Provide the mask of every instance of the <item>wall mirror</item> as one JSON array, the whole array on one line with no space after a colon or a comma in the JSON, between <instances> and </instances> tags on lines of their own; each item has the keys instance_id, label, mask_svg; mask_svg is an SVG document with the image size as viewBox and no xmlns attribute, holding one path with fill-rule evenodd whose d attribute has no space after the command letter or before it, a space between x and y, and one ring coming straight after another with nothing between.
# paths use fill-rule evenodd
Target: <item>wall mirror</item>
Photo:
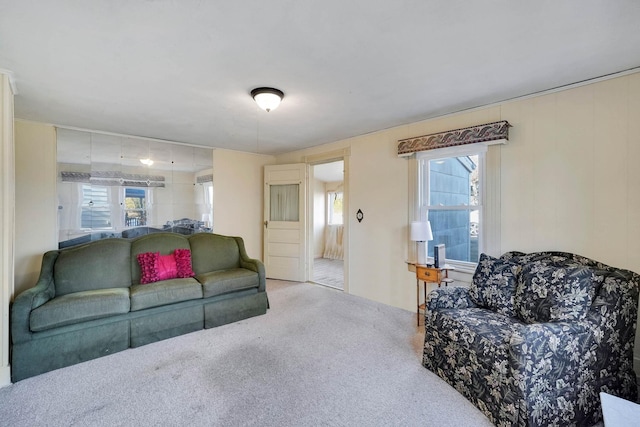
<instances>
[{"instance_id":1,"label":"wall mirror","mask_svg":"<svg viewBox=\"0 0 640 427\"><path fill-rule=\"evenodd\" d=\"M213 149L128 137L57 128L57 185L58 207L58 239L60 248L67 247L105 238L118 237L130 238L154 232L165 231L187 234L212 231L213 173Z\"/></svg>"}]
</instances>

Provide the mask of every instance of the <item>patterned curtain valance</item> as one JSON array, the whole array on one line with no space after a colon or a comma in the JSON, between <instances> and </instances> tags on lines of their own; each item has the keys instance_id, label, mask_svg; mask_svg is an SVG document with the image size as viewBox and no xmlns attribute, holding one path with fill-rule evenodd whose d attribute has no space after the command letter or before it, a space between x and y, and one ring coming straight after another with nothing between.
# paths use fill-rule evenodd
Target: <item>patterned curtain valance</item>
<instances>
[{"instance_id":1,"label":"patterned curtain valance","mask_svg":"<svg viewBox=\"0 0 640 427\"><path fill-rule=\"evenodd\" d=\"M209 174L207 175L202 175L197 177L196 180L197 184L201 184L209 182L213 182L213 174Z\"/></svg>"},{"instance_id":2,"label":"patterned curtain valance","mask_svg":"<svg viewBox=\"0 0 640 427\"><path fill-rule=\"evenodd\" d=\"M79 182L90 183L95 185L110 186L145 187L165 187L165 177L161 175L153 175L129 174L116 171L93 172L89 173L85 172L73 172L61 171L61 178L63 182Z\"/></svg>"},{"instance_id":3,"label":"patterned curtain valance","mask_svg":"<svg viewBox=\"0 0 640 427\"><path fill-rule=\"evenodd\" d=\"M508 130L511 125L506 121L499 121L470 127L405 139L398 141L398 156L408 156L416 152L440 148L483 142L494 141L494 143L499 143L496 141L508 140Z\"/></svg>"}]
</instances>

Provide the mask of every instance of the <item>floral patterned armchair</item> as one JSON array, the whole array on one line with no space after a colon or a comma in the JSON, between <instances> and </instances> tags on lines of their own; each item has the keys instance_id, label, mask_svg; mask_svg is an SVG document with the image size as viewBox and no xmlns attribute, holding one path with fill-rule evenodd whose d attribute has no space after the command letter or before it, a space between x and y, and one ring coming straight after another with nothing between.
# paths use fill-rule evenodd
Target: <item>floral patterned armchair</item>
<instances>
[{"instance_id":1,"label":"floral patterned armchair","mask_svg":"<svg viewBox=\"0 0 640 427\"><path fill-rule=\"evenodd\" d=\"M430 293L425 318L425 336L423 365L440 376L473 403L497 426L548 426L593 425L602 419L599 395L601 391L635 401L638 393L633 364L633 352L637 315L639 275L631 271L613 268L582 256L561 252L543 252L533 253L509 252L496 259L482 253L470 288L440 288Z\"/></svg>"}]
</instances>

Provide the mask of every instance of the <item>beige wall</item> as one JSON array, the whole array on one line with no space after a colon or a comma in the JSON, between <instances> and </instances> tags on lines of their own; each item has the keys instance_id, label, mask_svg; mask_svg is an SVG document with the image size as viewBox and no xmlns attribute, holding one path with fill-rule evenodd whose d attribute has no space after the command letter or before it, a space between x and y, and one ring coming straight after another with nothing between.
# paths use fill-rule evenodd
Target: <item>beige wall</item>
<instances>
[{"instance_id":1,"label":"beige wall","mask_svg":"<svg viewBox=\"0 0 640 427\"><path fill-rule=\"evenodd\" d=\"M27 122L15 121L16 190L16 221L15 230L16 234L15 253L15 294L34 286L38 278L43 254L48 250L57 249L57 203L56 180L56 135L54 126Z\"/></svg>"},{"instance_id":2,"label":"beige wall","mask_svg":"<svg viewBox=\"0 0 640 427\"><path fill-rule=\"evenodd\" d=\"M508 120L512 125L509 144L499 147L501 186L501 216L498 251L516 250L529 251L548 249L575 252L615 266L640 272L640 171L637 165L640 153L640 72L613 79L416 123L283 155L277 157L278 164L298 162L304 157L347 147L351 149L349 180L350 210L345 218L350 223L349 260L350 293L409 310L415 310L415 277L406 267L408 240L406 229L408 223L409 173L407 160L399 159L396 154L397 140L442 131L500 120ZM640 341L636 340L636 368L640 371ZM360 224L354 219L357 209L364 211L364 220ZM458 280L469 282L470 276L457 274Z\"/></svg>"},{"instance_id":3,"label":"beige wall","mask_svg":"<svg viewBox=\"0 0 640 427\"><path fill-rule=\"evenodd\" d=\"M350 147L348 174L345 179L348 210L345 214L344 221L349 230L349 240L345 245L348 272L349 293L406 309L413 310L415 303L415 289L411 287L411 277L416 278L407 272L405 239L407 223L407 160L398 158L395 152L396 140L402 136L402 129L396 129L341 141L310 149L285 154L277 157L278 164L301 162L305 156L311 157L326 152L337 152ZM359 208L364 212L364 219L360 224L354 217Z\"/></svg>"},{"instance_id":4,"label":"beige wall","mask_svg":"<svg viewBox=\"0 0 640 427\"><path fill-rule=\"evenodd\" d=\"M14 97L8 75L0 71L0 388L10 384L9 335L9 305L13 295L14 283L14 256L15 184L14 128L13 123L14 119L13 104Z\"/></svg>"},{"instance_id":5,"label":"beige wall","mask_svg":"<svg viewBox=\"0 0 640 427\"><path fill-rule=\"evenodd\" d=\"M409 271L406 262L409 258L408 250L409 196L409 160L397 157L397 141L404 138L500 120L500 107L493 107L462 114L448 116L440 119L420 122L383 131L277 156L278 164L302 162L305 157L319 156L324 152L330 153L350 148L349 176L345 178L348 207L344 220L349 229L349 240L345 246L349 267L344 273L348 275L349 293L408 310L415 311L415 274ZM364 212L364 219L360 224L355 217L358 208ZM469 281L470 277L458 274L459 279Z\"/></svg>"},{"instance_id":6,"label":"beige wall","mask_svg":"<svg viewBox=\"0 0 640 427\"><path fill-rule=\"evenodd\" d=\"M640 73L630 75L526 100L508 103L502 107L502 117L513 125L511 143L502 149L502 245L504 250L534 251L549 248L574 252L599 260L610 265L629 269L640 273L640 169L637 164L640 156ZM640 337L636 333L635 362L636 372L640 373Z\"/></svg>"},{"instance_id":7,"label":"beige wall","mask_svg":"<svg viewBox=\"0 0 640 427\"><path fill-rule=\"evenodd\" d=\"M502 117L512 124L512 143L502 149L502 220L503 248L530 251L551 247L560 250L569 250L610 264L640 272L640 170L638 163L640 152L640 78L639 73L548 95L506 104L502 108Z\"/></svg>"},{"instance_id":8,"label":"beige wall","mask_svg":"<svg viewBox=\"0 0 640 427\"><path fill-rule=\"evenodd\" d=\"M214 195L213 200L213 231L220 234L238 236L243 237L248 255L253 258L263 259L263 209L264 199L263 170L265 165L276 163L274 157L221 149L215 149L213 155L214 159L213 166Z\"/></svg>"}]
</instances>

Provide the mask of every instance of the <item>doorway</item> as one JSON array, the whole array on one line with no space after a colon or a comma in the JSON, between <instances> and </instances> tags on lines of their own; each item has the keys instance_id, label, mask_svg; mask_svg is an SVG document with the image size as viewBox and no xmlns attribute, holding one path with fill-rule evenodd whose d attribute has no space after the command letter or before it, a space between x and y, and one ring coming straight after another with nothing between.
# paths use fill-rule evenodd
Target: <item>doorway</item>
<instances>
[{"instance_id":1,"label":"doorway","mask_svg":"<svg viewBox=\"0 0 640 427\"><path fill-rule=\"evenodd\" d=\"M337 289L344 290L344 262L345 242L344 217L345 211L344 160L330 162L312 165L311 182L310 181L312 208L312 222L311 245L313 260L313 264L310 281Z\"/></svg>"}]
</instances>

